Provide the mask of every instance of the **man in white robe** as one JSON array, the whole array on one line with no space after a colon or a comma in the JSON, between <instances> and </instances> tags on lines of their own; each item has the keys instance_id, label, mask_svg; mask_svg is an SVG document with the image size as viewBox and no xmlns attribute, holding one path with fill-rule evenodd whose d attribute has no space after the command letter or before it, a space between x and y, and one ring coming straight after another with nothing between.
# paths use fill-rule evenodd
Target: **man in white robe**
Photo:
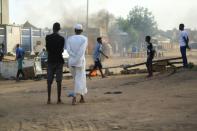
<instances>
[{"instance_id":1,"label":"man in white robe","mask_svg":"<svg viewBox=\"0 0 197 131\"><path fill-rule=\"evenodd\" d=\"M76 96L79 95L81 96L80 103L84 103L85 102L84 97L85 94L87 94L86 79L86 74L85 67L86 63L85 58L85 54L88 43L87 37L86 37L80 34L83 32L83 28L81 24L78 24L74 26L75 31L75 35L72 36L68 38L67 43L67 51L69 55L69 59L68 63L69 65L70 71L74 79L74 94L73 98L72 103L74 106L76 103Z\"/></svg>"}]
</instances>

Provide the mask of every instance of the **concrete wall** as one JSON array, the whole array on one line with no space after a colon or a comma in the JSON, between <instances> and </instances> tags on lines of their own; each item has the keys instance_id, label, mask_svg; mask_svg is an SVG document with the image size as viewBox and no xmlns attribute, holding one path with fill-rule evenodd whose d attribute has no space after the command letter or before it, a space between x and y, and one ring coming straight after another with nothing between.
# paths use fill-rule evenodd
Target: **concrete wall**
<instances>
[{"instance_id":1,"label":"concrete wall","mask_svg":"<svg viewBox=\"0 0 197 131\"><path fill-rule=\"evenodd\" d=\"M1 72L0 73L3 78L8 78L6 79L15 78L16 77L17 69L17 62L15 61L10 61L8 62L2 62L1 65ZM24 60L24 65L22 66L26 67L30 67L34 65L34 61L32 60Z\"/></svg>"},{"instance_id":2,"label":"concrete wall","mask_svg":"<svg viewBox=\"0 0 197 131\"><path fill-rule=\"evenodd\" d=\"M6 28L6 33L7 31L6 36L7 50L7 52L15 52L15 50L16 44L20 44L21 42L21 36L20 27L16 26L11 26L7 25Z\"/></svg>"},{"instance_id":3,"label":"concrete wall","mask_svg":"<svg viewBox=\"0 0 197 131\"><path fill-rule=\"evenodd\" d=\"M10 62L2 62L1 67L1 72L0 73L2 77L7 78L15 77L17 72L17 65L16 61L12 61Z\"/></svg>"}]
</instances>

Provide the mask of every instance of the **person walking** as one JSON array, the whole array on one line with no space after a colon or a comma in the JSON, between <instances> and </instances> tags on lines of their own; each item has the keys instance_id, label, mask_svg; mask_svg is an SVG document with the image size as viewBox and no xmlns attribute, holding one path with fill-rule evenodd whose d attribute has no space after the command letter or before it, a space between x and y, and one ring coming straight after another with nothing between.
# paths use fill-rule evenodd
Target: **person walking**
<instances>
[{"instance_id":1,"label":"person walking","mask_svg":"<svg viewBox=\"0 0 197 131\"><path fill-rule=\"evenodd\" d=\"M63 37L59 35L59 31L61 28L59 23L54 23L53 26L53 33L49 35L46 36L46 48L48 55L47 78L47 83L48 99L47 104L51 104L51 86L53 82L54 76L55 75L56 75L57 91L57 104L61 104L62 103L61 96L62 81L63 69L64 60L62 54L64 50L64 44L65 42L64 37Z\"/></svg>"},{"instance_id":2,"label":"person walking","mask_svg":"<svg viewBox=\"0 0 197 131\"><path fill-rule=\"evenodd\" d=\"M83 35L82 34L83 30L83 26L80 24L76 24L74 28L75 32L75 35L69 37L67 41L67 51L69 55L69 59L68 63L70 70L71 73L74 79L74 91L73 95L72 104L75 105L76 103L77 94L78 95L80 95L80 103L84 103L85 102L84 95L87 94L86 77L85 65L86 66L85 54L88 43L88 38Z\"/></svg>"},{"instance_id":3,"label":"person walking","mask_svg":"<svg viewBox=\"0 0 197 131\"><path fill-rule=\"evenodd\" d=\"M108 59L109 57L108 56L104 54L102 46L103 42L102 41L102 37L98 37L97 40L97 42L94 50L93 57L94 61L94 65L93 69L89 72L89 75L88 75L91 80L91 76L92 72L98 69L99 69L99 70L101 74L102 78L103 78L107 77L103 74L102 68L103 68L101 61L101 55L102 55Z\"/></svg>"},{"instance_id":4,"label":"person walking","mask_svg":"<svg viewBox=\"0 0 197 131\"><path fill-rule=\"evenodd\" d=\"M16 81L18 81L20 80L19 77L21 73L23 80L25 77L25 75L23 71L23 63L25 52L23 49L23 47L22 49L18 43L16 46L16 58L18 65L18 69L16 77Z\"/></svg>"}]
</instances>

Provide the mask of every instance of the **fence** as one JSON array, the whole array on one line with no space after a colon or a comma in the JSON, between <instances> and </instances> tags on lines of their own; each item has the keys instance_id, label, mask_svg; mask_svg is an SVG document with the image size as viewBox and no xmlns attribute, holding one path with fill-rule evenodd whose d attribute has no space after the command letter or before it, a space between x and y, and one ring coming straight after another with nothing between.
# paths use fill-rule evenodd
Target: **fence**
<instances>
[{"instance_id":1,"label":"fence","mask_svg":"<svg viewBox=\"0 0 197 131\"><path fill-rule=\"evenodd\" d=\"M32 29L34 28L25 28L21 29L21 41L22 49L23 47L25 51L27 51L34 52L36 49L35 50L36 46L41 45L41 49L45 44L45 39L46 35L50 34L51 32L51 30L34 29ZM62 36L66 36L67 33L63 31L60 32L60 33ZM40 47L39 48L40 50Z\"/></svg>"},{"instance_id":2,"label":"fence","mask_svg":"<svg viewBox=\"0 0 197 131\"><path fill-rule=\"evenodd\" d=\"M147 57L147 52L137 52L135 53L127 53L127 56L131 58L143 58ZM166 52L160 51L159 51L155 53L155 57L158 58L164 57L164 53Z\"/></svg>"}]
</instances>

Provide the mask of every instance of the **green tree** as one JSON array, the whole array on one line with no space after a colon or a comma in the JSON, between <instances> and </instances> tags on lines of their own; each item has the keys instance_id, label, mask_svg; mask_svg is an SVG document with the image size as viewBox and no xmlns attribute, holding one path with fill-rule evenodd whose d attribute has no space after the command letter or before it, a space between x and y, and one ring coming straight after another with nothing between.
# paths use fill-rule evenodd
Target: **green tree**
<instances>
[{"instance_id":1,"label":"green tree","mask_svg":"<svg viewBox=\"0 0 197 131\"><path fill-rule=\"evenodd\" d=\"M157 25L155 19L154 21L154 17L151 12L149 12L147 8L141 7L135 6L137 7L135 7L130 11L128 16L127 19L129 21L128 23L133 26L134 29L140 32L141 32L141 34L145 36L146 35L153 35L156 29L157 29Z\"/></svg>"},{"instance_id":2,"label":"green tree","mask_svg":"<svg viewBox=\"0 0 197 131\"><path fill-rule=\"evenodd\" d=\"M153 15L152 14L147 8L136 6L130 11L126 19L120 18L117 19L117 24L118 22L119 27L122 31L127 32L130 36L130 43L128 44L139 44L143 42L146 35L154 35L157 29L157 24L155 20Z\"/></svg>"}]
</instances>

